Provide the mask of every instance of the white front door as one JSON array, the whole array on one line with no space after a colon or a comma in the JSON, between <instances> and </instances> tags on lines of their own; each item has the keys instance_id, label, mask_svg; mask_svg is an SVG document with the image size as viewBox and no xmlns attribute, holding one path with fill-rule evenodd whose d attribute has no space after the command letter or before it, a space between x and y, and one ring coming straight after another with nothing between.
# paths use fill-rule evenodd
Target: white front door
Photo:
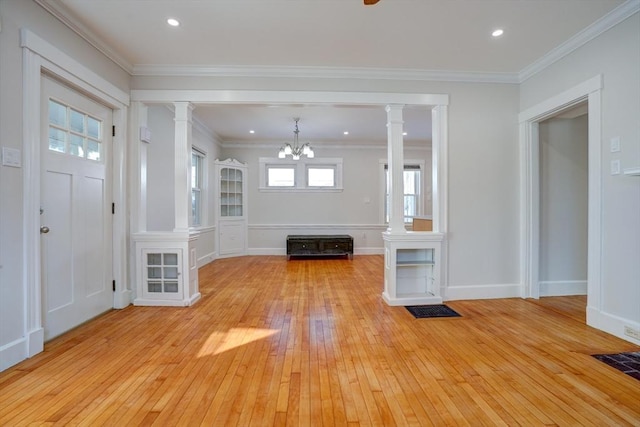
<instances>
[{"instance_id":1,"label":"white front door","mask_svg":"<svg viewBox=\"0 0 640 427\"><path fill-rule=\"evenodd\" d=\"M45 340L51 339L112 308L113 304L112 277L112 223L110 178L112 110L46 76L42 76L42 104L41 219L42 300Z\"/></svg>"}]
</instances>

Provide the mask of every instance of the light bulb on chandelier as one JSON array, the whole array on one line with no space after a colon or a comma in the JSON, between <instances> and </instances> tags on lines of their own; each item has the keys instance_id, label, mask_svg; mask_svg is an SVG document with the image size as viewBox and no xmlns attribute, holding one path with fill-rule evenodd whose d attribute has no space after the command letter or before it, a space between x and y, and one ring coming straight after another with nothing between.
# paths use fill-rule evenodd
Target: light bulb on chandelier
<instances>
[{"instance_id":1,"label":"light bulb on chandelier","mask_svg":"<svg viewBox=\"0 0 640 427\"><path fill-rule=\"evenodd\" d=\"M314 152L312 148L309 143L306 143L301 146L299 144L299 130L298 123L300 119L298 118L294 118L295 123L294 138L293 145L287 143L279 149L278 157L282 159L291 154L293 160L299 160L302 155L303 155L309 158L314 158Z\"/></svg>"}]
</instances>

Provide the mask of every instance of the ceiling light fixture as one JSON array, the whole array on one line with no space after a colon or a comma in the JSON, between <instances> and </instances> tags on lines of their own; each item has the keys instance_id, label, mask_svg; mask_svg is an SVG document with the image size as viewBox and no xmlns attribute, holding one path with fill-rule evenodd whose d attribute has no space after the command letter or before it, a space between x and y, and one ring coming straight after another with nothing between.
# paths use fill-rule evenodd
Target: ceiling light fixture
<instances>
[{"instance_id":1,"label":"ceiling light fixture","mask_svg":"<svg viewBox=\"0 0 640 427\"><path fill-rule=\"evenodd\" d=\"M173 27L177 27L181 24L180 23L177 19L173 18L168 18L166 22L167 22L167 24Z\"/></svg>"},{"instance_id":2,"label":"ceiling light fixture","mask_svg":"<svg viewBox=\"0 0 640 427\"><path fill-rule=\"evenodd\" d=\"M349 135L349 131L344 131L343 134L345 135Z\"/></svg>"},{"instance_id":3,"label":"ceiling light fixture","mask_svg":"<svg viewBox=\"0 0 640 427\"><path fill-rule=\"evenodd\" d=\"M250 135L251 134L255 134L255 130L249 130Z\"/></svg>"},{"instance_id":4,"label":"ceiling light fixture","mask_svg":"<svg viewBox=\"0 0 640 427\"><path fill-rule=\"evenodd\" d=\"M492 34L493 37L498 37L504 34L504 30L502 29L497 29L493 31Z\"/></svg>"},{"instance_id":5,"label":"ceiling light fixture","mask_svg":"<svg viewBox=\"0 0 640 427\"><path fill-rule=\"evenodd\" d=\"M281 147L277 156L282 159L288 155L292 156L293 160L299 160L302 155L306 155L309 159L314 157L314 153L309 143L306 143L301 146L299 144L299 130L298 123L300 119L298 118L294 118L295 123L294 138L293 145L288 143Z\"/></svg>"}]
</instances>

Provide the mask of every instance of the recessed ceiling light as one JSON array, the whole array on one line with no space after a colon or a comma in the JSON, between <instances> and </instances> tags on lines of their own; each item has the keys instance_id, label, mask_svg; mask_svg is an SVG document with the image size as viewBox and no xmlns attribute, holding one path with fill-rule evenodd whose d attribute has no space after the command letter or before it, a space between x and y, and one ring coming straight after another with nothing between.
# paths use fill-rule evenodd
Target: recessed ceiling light
<instances>
[{"instance_id":1,"label":"recessed ceiling light","mask_svg":"<svg viewBox=\"0 0 640 427\"><path fill-rule=\"evenodd\" d=\"M344 131L343 134L345 135L349 135L349 131Z\"/></svg>"},{"instance_id":2,"label":"recessed ceiling light","mask_svg":"<svg viewBox=\"0 0 640 427\"><path fill-rule=\"evenodd\" d=\"M167 24L171 26L176 27L180 25L180 23L177 19L173 18L168 18L166 22L167 22Z\"/></svg>"},{"instance_id":3,"label":"recessed ceiling light","mask_svg":"<svg viewBox=\"0 0 640 427\"><path fill-rule=\"evenodd\" d=\"M406 136L407 134L407 132L403 132L403 136Z\"/></svg>"},{"instance_id":4,"label":"recessed ceiling light","mask_svg":"<svg viewBox=\"0 0 640 427\"><path fill-rule=\"evenodd\" d=\"M504 30L502 29L497 29L493 31L492 34L493 37L498 37L504 34Z\"/></svg>"},{"instance_id":5,"label":"recessed ceiling light","mask_svg":"<svg viewBox=\"0 0 640 427\"><path fill-rule=\"evenodd\" d=\"M249 130L250 135L251 134L255 134L255 131L253 130Z\"/></svg>"}]
</instances>

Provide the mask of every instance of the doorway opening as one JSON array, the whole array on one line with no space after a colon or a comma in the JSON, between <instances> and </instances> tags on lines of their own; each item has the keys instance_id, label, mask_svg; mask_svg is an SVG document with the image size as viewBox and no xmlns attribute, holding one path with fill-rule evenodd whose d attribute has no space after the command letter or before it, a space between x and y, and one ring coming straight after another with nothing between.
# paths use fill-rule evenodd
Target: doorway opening
<instances>
[{"instance_id":1,"label":"doorway opening","mask_svg":"<svg viewBox=\"0 0 640 427\"><path fill-rule=\"evenodd\" d=\"M546 291L541 293L541 259L540 254L541 194L540 175L541 147L541 124L563 112L567 112L576 107L587 106L587 146L587 243L586 262L587 324L594 326L601 308L601 253L602 239L601 208L601 149L602 145L601 128L601 102L602 76L599 75L526 110L519 115L520 127L521 161L521 280L522 296L539 299Z\"/></svg>"}]
</instances>

